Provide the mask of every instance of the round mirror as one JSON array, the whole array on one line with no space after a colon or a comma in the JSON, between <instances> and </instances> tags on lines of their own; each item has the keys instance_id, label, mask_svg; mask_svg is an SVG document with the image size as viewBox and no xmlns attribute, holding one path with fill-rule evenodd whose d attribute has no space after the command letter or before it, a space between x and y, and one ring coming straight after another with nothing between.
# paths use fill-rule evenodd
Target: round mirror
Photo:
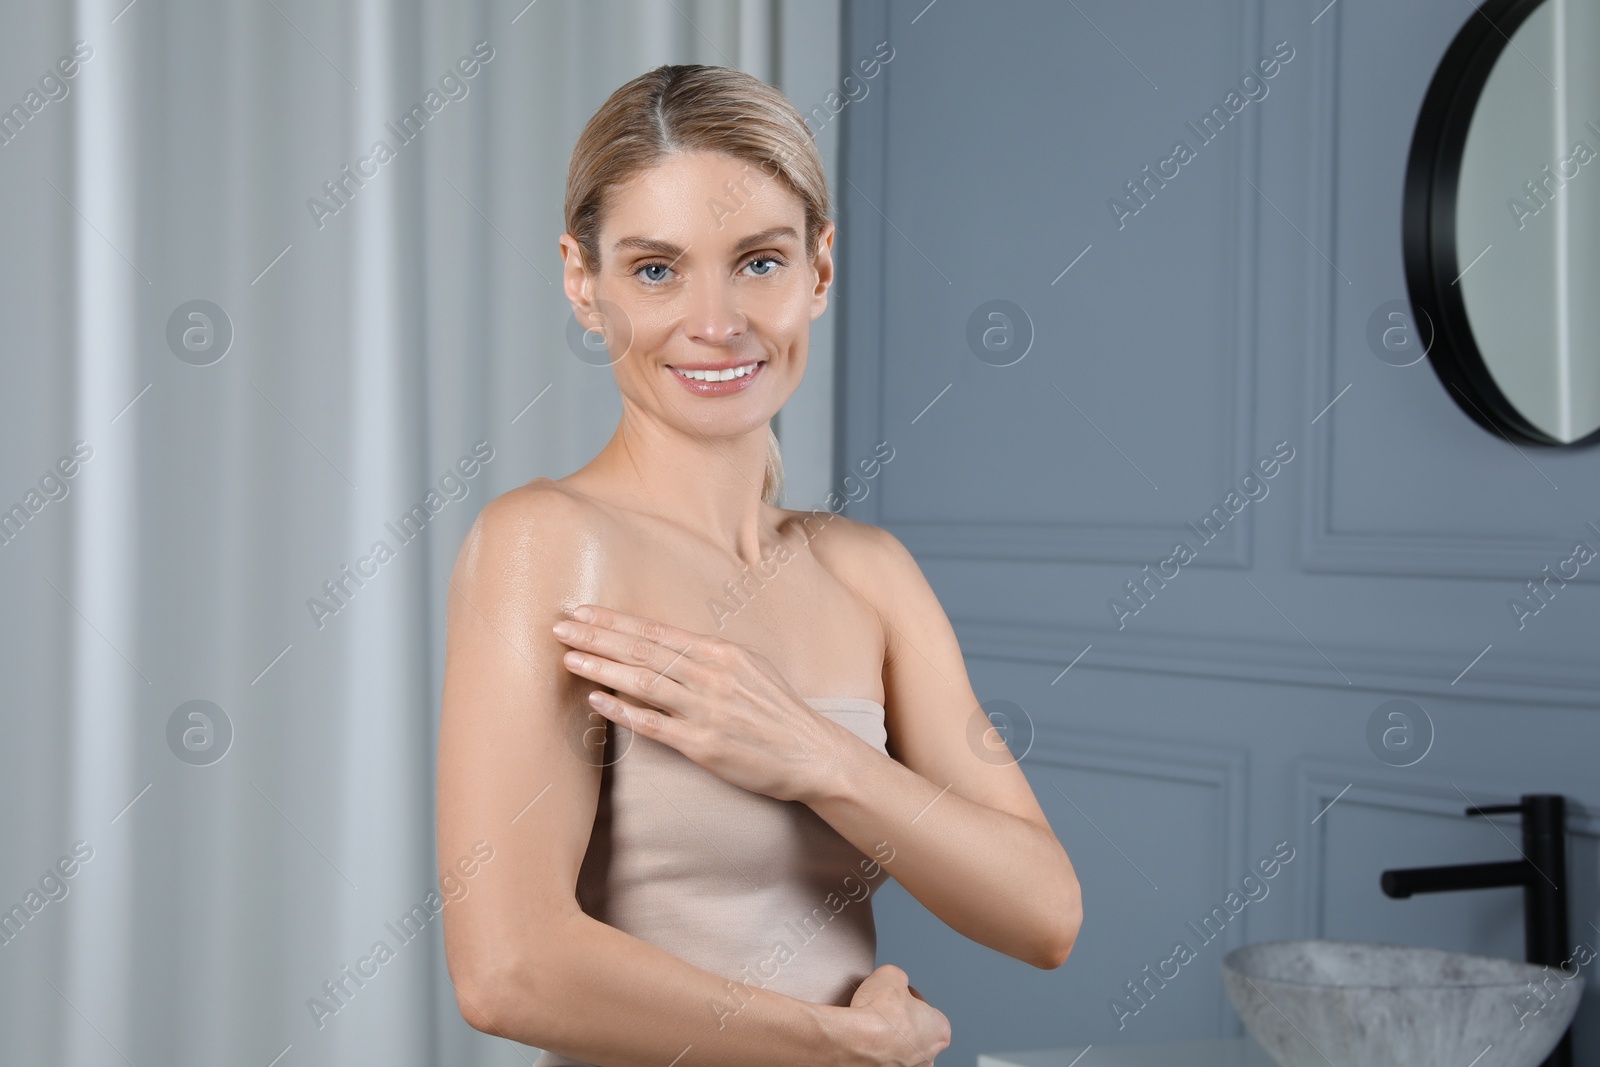
<instances>
[{"instance_id":1,"label":"round mirror","mask_svg":"<svg viewBox=\"0 0 1600 1067\"><path fill-rule=\"evenodd\" d=\"M1429 361L1457 404L1480 425L1511 440L1555 446L1585 445L1600 441L1600 61L1600 0L1489 0L1473 12L1444 55L1421 108L1408 162L1403 209L1403 252L1410 300L1423 336L1433 332Z\"/></svg>"}]
</instances>

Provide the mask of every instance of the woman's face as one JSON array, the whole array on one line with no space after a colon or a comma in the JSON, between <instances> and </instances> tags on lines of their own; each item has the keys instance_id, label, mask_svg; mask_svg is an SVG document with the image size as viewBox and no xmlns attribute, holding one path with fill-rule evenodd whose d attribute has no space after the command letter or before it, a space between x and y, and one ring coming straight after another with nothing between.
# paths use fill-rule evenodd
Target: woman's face
<instances>
[{"instance_id":1,"label":"woman's face","mask_svg":"<svg viewBox=\"0 0 1600 1067\"><path fill-rule=\"evenodd\" d=\"M825 224L814 258L804 259L804 203L788 186L756 165L721 153L680 153L613 190L599 233L600 269L585 273L580 248L569 234L563 234L564 287L580 324L604 330L618 385L626 401L680 429L715 437L746 433L764 426L798 387L806 365L810 322L823 313L832 276L832 223ZM679 371L746 368L746 376L724 382L690 380Z\"/></svg>"}]
</instances>

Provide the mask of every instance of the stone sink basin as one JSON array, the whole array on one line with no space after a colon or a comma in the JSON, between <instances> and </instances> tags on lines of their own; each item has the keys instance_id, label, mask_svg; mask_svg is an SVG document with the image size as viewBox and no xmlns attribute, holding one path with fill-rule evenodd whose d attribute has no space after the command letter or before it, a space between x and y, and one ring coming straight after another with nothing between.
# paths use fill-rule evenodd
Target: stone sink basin
<instances>
[{"instance_id":1,"label":"stone sink basin","mask_svg":"<svg viewBox=\"0 0 1600 1067\"><path fill-rule=\"evenodd\" d=\"M1565 979L1555 967L1420 947L1334 940L1287 940L1256 943L1230 951L1221 963L1226 990L1250 1034L1281 1067L1466 1067L1492 1048L1483 1061L1501 1067L1538 1067L1561 1038L1576 1011L1585 980L1580 975ZM1534 996L1530 982L1543 991L1543 999Z\"/></svg>"}]
</instances>

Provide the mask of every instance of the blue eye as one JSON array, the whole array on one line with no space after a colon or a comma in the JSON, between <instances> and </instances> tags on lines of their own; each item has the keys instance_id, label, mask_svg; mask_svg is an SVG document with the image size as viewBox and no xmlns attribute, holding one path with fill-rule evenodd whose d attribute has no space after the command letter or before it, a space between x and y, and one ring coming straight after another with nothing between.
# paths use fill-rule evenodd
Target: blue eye
<instances>
[{"instance_id":1,"label":"blue eye","mask_svg":"<svg viewBox=\"0 0 1600 1067\"><path fill-rule=\"evenodd\" d=\"M770 256L765 256L752 259L748 265L753 265L757 263L768 263L773 264L773 269L759 273L755 276L762 277L769 276L774 273L777 267L782 265L782 260L776 257Z\"/></svg>"},{"instance_id":2,"label":"blue eye","mask_svg":"<svg viewBox=\"0 0 1600 1067\"><path fill-rule=\"evenodd\" d=\"M671 264L664 262L653 262L640 265L632 273L651 286L661 286L666 280L666 273L672 271ZM778 268L785 265L782 257L772 256L757 256L746 262L747 268L756 264L770 264L766 270L758 270L753 276L762 278L772 276ZM663 273L648 276L642 272L658 271Z\"/></svg>"}]
</instances>

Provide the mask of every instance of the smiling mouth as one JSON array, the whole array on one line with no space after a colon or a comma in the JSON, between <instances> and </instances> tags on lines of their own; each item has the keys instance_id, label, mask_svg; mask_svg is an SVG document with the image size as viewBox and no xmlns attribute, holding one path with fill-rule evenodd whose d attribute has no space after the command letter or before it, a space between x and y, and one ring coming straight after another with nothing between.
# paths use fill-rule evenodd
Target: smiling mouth
<instances>
[{"instance_id":1,"label":"smiling mouth","mask_svg":"<svg viewBox=\"0 0 1600 1067\"><path fill-rule=\"evenodd\" d=\"M722 368L688 369L668 365L676 374L687 380L713 382L736 380L754 373L767 362L762 360Z\"/></svg>"}]
</instances>

